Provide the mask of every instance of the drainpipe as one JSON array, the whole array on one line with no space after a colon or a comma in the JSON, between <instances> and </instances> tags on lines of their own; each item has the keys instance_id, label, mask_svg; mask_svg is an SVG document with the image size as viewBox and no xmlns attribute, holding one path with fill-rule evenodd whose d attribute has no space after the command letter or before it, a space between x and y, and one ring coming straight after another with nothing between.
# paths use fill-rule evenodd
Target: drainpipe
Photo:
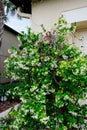
<instances>
[{"instance_id":1,"label":"drainpipe","mask_svg":"<svg viewBox=\"0 0 87 130\"><path fill-rule=\"evenodd\" d=\"M31 15L27 13L21 12L21 7L18 7L17 10L18 15L22 17L30 19Z\"/></svg>"}]
</instances>

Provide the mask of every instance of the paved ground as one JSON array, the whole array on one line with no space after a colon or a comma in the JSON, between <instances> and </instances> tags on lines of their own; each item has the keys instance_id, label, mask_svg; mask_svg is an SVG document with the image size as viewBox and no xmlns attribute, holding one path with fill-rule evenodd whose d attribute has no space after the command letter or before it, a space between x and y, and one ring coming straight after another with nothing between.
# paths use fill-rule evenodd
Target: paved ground
<instances>
[{"instance_id":1,"label":"paved ground","mask_svg":"<svg viewBox=\"0 0 87 130\"><path fill-rule=\"evenodd\" d=\"M5 111L1 113L0 114L0 118L6 116L8 114L12 107L10 108ZM15 105L14 109L15 108L16 110L19 105L20 104Z\"/></svg>"}]
</instances>

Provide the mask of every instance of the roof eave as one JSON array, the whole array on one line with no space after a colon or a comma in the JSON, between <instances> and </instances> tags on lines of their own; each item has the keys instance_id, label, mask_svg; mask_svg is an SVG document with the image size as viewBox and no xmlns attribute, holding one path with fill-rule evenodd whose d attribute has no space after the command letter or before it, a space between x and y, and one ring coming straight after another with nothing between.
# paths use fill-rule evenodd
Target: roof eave
<instances>
[{"instance_id":1,"label":"roof eave","mask_svg":"<svg viewBox=\"0 0 87 130\"><path fill-rule=\"evenodd\" d=\"M20 0L22 1L18 0L8 0L11 1L18 9L20 6L21 10L21 13L27 14L31 14L31 0Z\"/></svg>"}]
</instances>

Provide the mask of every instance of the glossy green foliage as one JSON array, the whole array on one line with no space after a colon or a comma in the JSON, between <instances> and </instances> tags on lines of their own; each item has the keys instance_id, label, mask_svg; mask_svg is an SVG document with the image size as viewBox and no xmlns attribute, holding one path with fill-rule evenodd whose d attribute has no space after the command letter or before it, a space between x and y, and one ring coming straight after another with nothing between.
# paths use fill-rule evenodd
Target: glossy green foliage
<instances>
[{"instance_id":1,"label":"glossy green foliage","mask_svg":"<svg viewBox=\"0 0 87 130\"><path fill-rule=\"evenodd\" d=\"M82 128L87 129L86 123L85 122L85 118L87 114L87 105L83 104L80 103L80 100L84 100L86 99L87 89L87 58L83 56L83 54L74 45L69 43L69 39L74 32L76 27L75 25L69 26L62 16L60 19L59 17L58 23L56 23L51 31L46 31L36 34L29 29L27 34L23 33L19 36L18 37L18 38L20 42L21 50L14 48L13 47L10 51L11 55L10 56L6 61L6 72L8 76L15 80L20 80L20 84L19 85L15 87L14 94L18 94L20 98L21 102L19 109L13 114L14 118L14 119L9 125L12 130L46 130L44 129L53 130L82 130Z\"/></svg>"}]
</instances>

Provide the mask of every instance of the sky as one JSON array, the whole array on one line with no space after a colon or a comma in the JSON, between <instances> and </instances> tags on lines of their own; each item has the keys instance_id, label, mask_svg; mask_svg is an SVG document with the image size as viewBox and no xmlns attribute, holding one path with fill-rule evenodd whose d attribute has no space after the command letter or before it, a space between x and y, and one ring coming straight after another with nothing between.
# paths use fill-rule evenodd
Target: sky
<instances>
[{"instance_id":1,"label":"sky","mask_svg":"<svg viewBox=\"0 0 87 130\"><path fill-rule=\"evenodd\" d=\"M19 33L22 31L27 32L27 28L30 27L30 19L23 18L19 19L21 18L18 18L17 14L17 10L14 16L13 14L12 16L11 12L9 12L7 18L7 22L4 23L11 28Z\"/></svg>"}]
</instances>

